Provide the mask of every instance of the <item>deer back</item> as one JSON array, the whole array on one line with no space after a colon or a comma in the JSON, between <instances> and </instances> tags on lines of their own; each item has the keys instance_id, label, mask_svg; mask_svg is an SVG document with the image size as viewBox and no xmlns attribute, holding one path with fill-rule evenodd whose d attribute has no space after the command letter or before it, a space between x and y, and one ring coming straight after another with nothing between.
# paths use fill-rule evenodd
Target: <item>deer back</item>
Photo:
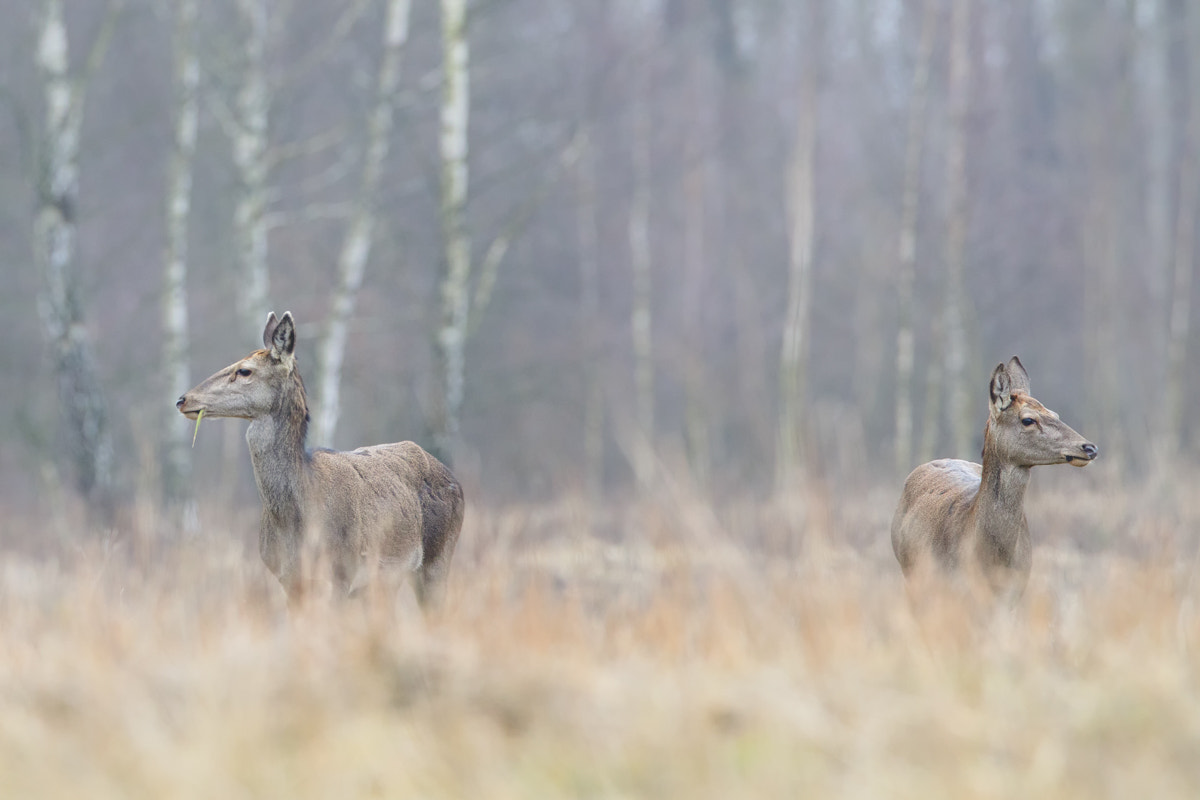
<instances>
[{"instance_id":1,"label":"deer back","mask_svg":"<svg viewBox=\"0 0 1200 800\"><path fill-rule=\"evenodd\" d=\"M360 448L352 451L315 450L311 458L308 505L315 512L313 522L322 528L334 547L343 547L393 563L401 562L412 569L419 567L424 558L426 528L432 532L446 529L442 506L462 493L446 468L415 443L402 442Z\"/></svg>"}]
</instances>

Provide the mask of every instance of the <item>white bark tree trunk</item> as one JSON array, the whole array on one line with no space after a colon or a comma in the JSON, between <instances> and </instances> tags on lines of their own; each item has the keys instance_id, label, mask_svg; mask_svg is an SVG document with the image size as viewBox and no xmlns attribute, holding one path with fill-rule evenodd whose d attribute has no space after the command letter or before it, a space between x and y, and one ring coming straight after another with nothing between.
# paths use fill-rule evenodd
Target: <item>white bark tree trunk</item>
<instances>
[{"instance_id":1,"label":"white bark tree trunk","mask_svg":"<svg viewBox=\"0 0 1200 800\"><path fill-rule=\"evenodd\" d=\"M439 390L433 427L434 447L440 458L450 461L458 447L465 375L465 347L470 306L469 286L472 266L471 244L465 218L468 189L468 129L470 102L469 73L469 49L466 0L441 0L441 25L443 52L443 80L440 114L440 213L444 252L441 262L440 295L440 317L435 343Z\"/></svg>"},{"instance_id":2,"label":"white bark tree trunk","mask_svg":"<svg viewBox=\"0 0 1200 800\"><path fill-rule=\"evenodd\" d=\"M39 302L44 331L50 349L57 381L62 422L62 445L68 455L77 489L105 505L111 500L113 452L106 408L84 319L77 259L77 235L75 215L77 204L80 131L86 82L103 57L115 25L116 7L111 7L94 43L82 78L73 78L70 73L69 45L61 0L43 0L39 9L37 63L44 103L44 121L38 206L34 224L34 256L45 286Z\"/></svg>"},{"instance_id":3,"label":"white bark tree trunk","mask_svg":"<svg viewBox=\"0 0 1200 800\"><path fill-rule=\"evenodd\" d=\"M1171 92L1174 81L1181 80L1183 76L1172 76L1169 64L1169 49L1172 34L1166 0L1156 0L1151 4L1152 16L1138 42L1139 58L1145 77L1140 94L1146 127L1146 196L1145 205L1147 282L1150 287L1151 301L1164 320L1169 319L1172 302L1171 290L1173 274L1172 253L1172 204L1174 184L1173 166L1176 131ZM1158 330L1159 340L1155 343L1158 356L1150 385L1164 387L1161 402L1165 403L1165 393L1169 336L1167 324ZM1153 433L1158 437L1155 448L1168 454L1174 453L1173 432L1168 430L1168 415L1164 412Z\"/></svg>"},{"instance_id":4,"label":"white bark tree trunk","mask_svg":"<svg viewBox=\"0 0 1200 800\"><path fill-rule=\"evenodd\" d=\"M920 206L921 165L924 150L929 77L939 4L938 0L924 0L922 11L921 30L916 62L911 82L900 220L897 296L899 323L896 341L895 457L896 471L905 475L913 466L913 382L915 351L914 289L916 260L916 245Z\"/></svg>"},{"instance_id":5,"label":"white bark tree trunk","mask_svg":"<svg viewBox=\"0 0 1200 800\"><path fill-rule=\"evenodd\" d=\"M1177 454L1184 445L1188 370L1187 345L1191 334L1192 292L1194 273L1196 218L1200 208L1200 135L1200 51L1200 11L1189 5L1182 11L1186 24L1185 45L1188 56L1187 93L1188 109L1178 172L1178 195L1171 277L1171 301L1168 319L1166 409L1167 440L1171 455Z\"/></svg>"},{"instance_id":6,"label":"white bark tree trunk","mask_svg":"<svg viewBox=\"0 0 1200 800\"><path fill-rule=\"evenodd\" d=\"M319 345L316 409L310 434L316 445L331 445L340 414L340 383L349 319L353 313L370 253L377 213L376 206L378 187L390 148L395 94L399 80L401 55L408 38L411 0L389 0L385 25L384 50L377 78L376 95L367 124L367 139L359 187L338 260L338 280L325 333Z\"/></svg>"},{"instance_id":7,"label":"white bark tree trunk","mask_svg":"<svg viewBox=\"0 0 1200 800\"><path fill-rule=\"evenodd\" d=\"M784 492L794 485L805 459L804 418L806 400L807 354L811 312L811 290L814 247L815 191L815 158L817 143L819 68L817 22L820 18L819 0L810 0L809 32L803 41L808 52L802 66L795 136L789 161L786 204L788 219L789 261L786 314L780 358L779 393L775 478L777 491Z\"/></svg>"},{"instance_id":8,"label":"white bark tree trunk","mask_svg":"<svg viewBox=\"0 0 1200 800\"><path fill-rule=\"evenodd\" d=\"M176 20L174 50L174 74L176 97L174 147L169 159L167 182L167 228L163 296L163 353L164 371L168 384L166 396L170 398L181 396L191 385L188 363L188 322L187 289L188 225L198 122L199 67L194 38L197 4L196 0L178 0L175 6ZM187 507L190 496L190 463L187 428L172 407L164 408L162 489L165 501L183 512L181 521L186 524L190 516Z\"/></svg>"},{"instance_id":9,"label":"white bark tree trunk","mask_svg":"<svg viewBox=\"0 0 1200 800\"><path fill-rule=\"evenodd\" d=\"M682 195L684 252L686 283L682 295L686 315L684 354L684 431L688 460L695 483L703 491L710 487L713 467L711 391L707 366L706 325L704 312L709 276L709 240L707 207L711 183L710 162L705 156L706 143L710 138L704 79L707 73L700 58L683 56L684 67L690 75L687 85L690 118L683 135L683 155L685 162L680 188Z\"/></svg>"},{"instance_id":10,"label":"white bark tree trunk","mask_svg":"<svg viewBox=\"0 0 1200 800\"><path fill-rule=\"evenodd\" d=\"M239 183L234 212L234 233L241 281L237 295L237 304L241 323L250 341L257 341L269 310L268 223L267 215L269 159L269 116L271 97L266 70L266 61L270 28L269 0L238 0L237 5L245 31L245 59L241 85L235 100L236 115L233 133L232 152Z\"/></svg>"},{"instance_id":11,"label":"white bark tree trunk","mask_svg":"<svg viewBox=\"0 0 1200 800\"><path fill-rule=\"evenodd\" d=\"M966 159L970 86L970 49L971 0L953 0L951 18L949 99L950 130L947 151L947 209L946 259L947 277L944 300L944 357L943 384L947 400L946 417L951 435L951 454L963 459L969 455L971 435L971 417L965 380L966 352L966 296L964 280L968 218Z\"/></svg>"},{"instance_id":12,"label":"white bark tree trunk","mask_svg":"<svg viewBox=\"0 0 1200 800\"><path fill-rule=\"evenodd\" d=\"M600 336L599 271L600 258L599 245L598 195L596 175L596 158L589 125L585 124L578 138L579 153L576 162L576 223L580 277L580 304L584 352L588 354L586 366L583 433L584 443L584 486L588 500L598 504L603 498L604 418L603 370L595 368L602 356Z\"/></svg>"},{"instance_id":13,"label":"white bark tree trunk","mask_svg":"<svg viewBox=\"0 0 1200 800\"><path fill-rule=\"evenodd\" d=\"M630 322L634 364L636 438L632 448L633 465L636 479L643 488L651 484L654 470L655 414L655 382L653 354L652 295L652 260L649 237L650 223L650 113L648 100L644 96L645 86L634 88L632 132L633 187L627 226L632 277L632 309Z\"/></svg>"}]
</instances>

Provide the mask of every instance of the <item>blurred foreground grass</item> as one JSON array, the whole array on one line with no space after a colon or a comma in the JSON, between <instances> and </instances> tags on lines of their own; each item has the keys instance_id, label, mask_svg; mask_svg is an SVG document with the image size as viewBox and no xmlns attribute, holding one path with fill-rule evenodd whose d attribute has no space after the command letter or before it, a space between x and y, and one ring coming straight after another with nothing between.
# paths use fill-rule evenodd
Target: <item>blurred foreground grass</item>
<instances>
[{"instance_id":1,"label":"blurred foreground grass","mask_svg":"<svg viewBox=\"0 0 1200 800\"><path fill-rule=\"evenodd\" d=\"M577 503L495 509L472 507L454 567L449 605L439 618L425 622L407 594L386 610L366 604L319 606L292 622L244 529L212 524L193 542L166 545L135 536L79 537L39 548L8 548L0 566L0 797L11 798L557 798L561 797L1200 798L1200 622L1194 536L1200 516L1189 493L1055 490L1030 495L1036 571L1021 609L979 631L953 609L920 631L908 612L886 535L894 494L886 488L837 503L815 492L788 505L739 502L717 510L693 498L593 510Z\"/></svg>"}]
</instances>

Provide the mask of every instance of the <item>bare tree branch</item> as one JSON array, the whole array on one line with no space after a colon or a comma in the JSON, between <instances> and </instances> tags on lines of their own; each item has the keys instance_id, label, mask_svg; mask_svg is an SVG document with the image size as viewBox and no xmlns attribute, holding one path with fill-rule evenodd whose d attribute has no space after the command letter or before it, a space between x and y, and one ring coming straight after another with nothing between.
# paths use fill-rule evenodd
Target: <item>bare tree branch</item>
<instances>
[{"instance_id":1,"label":"bare tree branch","mask_svg":"<svg viewBox=\"0 0 1200 800\"><path fill-rule=\"evenodd\" d=\"M81 114L82 96L91 80L101 66L110 48L113 35L119 18L124 11L126 0L109 0L107 10L90 48L82 72L73 83L73 105L77 108L76 113Z\"/></svg>"},{"instance_id":2,"label":"bare tree branch","mask_svg":"<svg viewBox=\"0 0 1200 800\"><path fill-rule=\"evenodd\" d=\"M528 193L509 215L505 223L488 246L478 268L478 277L471 307L469 331L473 334L479 326L481 314L489 305L497 278L499 268L514 241L522 235L537 212L541 208L551 189L560 176L560 170L574 166L580 158L582 147L577 133L567 144L558 160L558 166L547 173Z\"/></svg>"},{"instance_id":3,"label":"bare tree branch","mask_svg":"<svg viewBox=\"0 0 1200 800\"><path fill-rule=\"evenodd\" d=\"M273 168L292 159L312 156L344 143L347 132L346 125L339 124L306 139L279 144L271 148L267 156L268 167Z\"/></svg>"},{"instance_id":4,"label":"bare tree branch","mask_svg":"<svg viewBox=\"0 0 1200 800\"><path fill-rule=\"evenodd\" d=\"M388 0L383 39L383 53L376 81L375 99L368 115L366 150L363 157L360 181L338 259L338 279L326 328L319 344L317 387L319 402L312 426L314 442L331 445L340 414L340 381L349 321L356 305L370 252L377 215L377 194L385 162L389 153L393 118L392 102L400 76L400 59L408 40L411 0Z\"/></svg>"},{"instance_id":5,"label":"bare tree branch","mask_svg":"<svg viewBox=\"0 0 1200 800\"><path fill-rule=\"evenodd\" d=\"M373 0L355 0L344 9L322 43L311 49L305 57L290 69L284 84L294 84L304 81L311 71L326 63L334 49L344 41L353 25L360 19Z\"/></svg>"},{"instance_id":6,"label":"bare tree branch","mask_svg":"<svg viewBox=\"0 0 1200 800\"><path fill-rule=\"evenodd\" d=\"M354 212L355 206L353 202L346 201L337 203L313 203L305 204L298 209L285 211L281 210L273 211L264 215L263 224L266 228L273 230L308 223L325 220L347 220Z\"/></svg>"}]
</instances>

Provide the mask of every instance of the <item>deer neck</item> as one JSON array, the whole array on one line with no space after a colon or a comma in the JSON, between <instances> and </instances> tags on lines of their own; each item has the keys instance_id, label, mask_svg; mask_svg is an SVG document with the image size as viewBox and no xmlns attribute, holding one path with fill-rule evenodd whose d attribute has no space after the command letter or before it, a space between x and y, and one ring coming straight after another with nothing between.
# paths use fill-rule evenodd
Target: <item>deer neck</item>
<instances>
[{"instance_id":1,"label":"deer neck","mask_svg":"<svg viewBox=\"0 0 1200 800\"><path fill-rule=\"evenodd\" d=\"M256 480L265 510L280 519L299 520L303 501L308 455L305 444L308 416L306 403L302 387L297 386L295 391L285 393L277 407L269 414L252 420L246 434Z\"/></svg>"},{"instance_id":2,"label":"deer neck","mask_svg":"<svg viewBox=\"0 0 1200 800\"><path fill-rule=\"evenodd\" d=\"M974 526L982 557L1004 566L1012 566L1023 539L1027 540L1029 535L1024 512L1024 496L1029 482L1031 468L1006 462L989 448L984 453L980 486L974 502Z\"/></svg>"}]
</instances>

